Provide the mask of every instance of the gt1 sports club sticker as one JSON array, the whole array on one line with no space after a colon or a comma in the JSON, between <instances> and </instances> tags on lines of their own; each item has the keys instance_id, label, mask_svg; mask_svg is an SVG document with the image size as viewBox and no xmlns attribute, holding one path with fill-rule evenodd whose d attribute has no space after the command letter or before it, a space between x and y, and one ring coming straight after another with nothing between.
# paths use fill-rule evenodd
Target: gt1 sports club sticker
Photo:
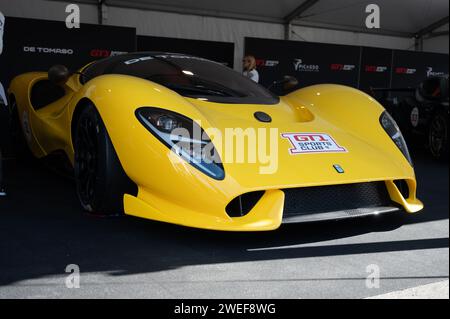
<instances>
[{"instance_id":1,"label":"gt1 sports club sticker","mask_svg":"<svg viewBox=\"0 0 450 319\"><path fill-rule=\"evenodd\" d=\"M347 149L339 145L330 135L321 133L285 133L281 135L282 137L288 139L293 147L289 151L291 155L301 154L306 153L340 153L347 152Z\"/></svg>"}]
</instances>

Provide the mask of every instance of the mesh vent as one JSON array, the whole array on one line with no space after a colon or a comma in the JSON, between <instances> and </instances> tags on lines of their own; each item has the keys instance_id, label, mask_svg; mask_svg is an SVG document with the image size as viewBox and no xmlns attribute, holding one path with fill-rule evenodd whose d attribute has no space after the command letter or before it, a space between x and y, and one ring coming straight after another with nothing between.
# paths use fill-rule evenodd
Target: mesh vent
<instances>
[{"instance_id":1,"label":"mesh vent","mask_svg":"<svg viewBox=\"0 0 450 319\"><path fill-rule=\"evenodd\" d=\"M353 210L360 208L367 208L393 205L384 182L372 182L370 183L365 183L312 187L288 189L284 189L285 197L284 216L303 215L323 213L337 211Z\"/></svg>"}]
</instances>

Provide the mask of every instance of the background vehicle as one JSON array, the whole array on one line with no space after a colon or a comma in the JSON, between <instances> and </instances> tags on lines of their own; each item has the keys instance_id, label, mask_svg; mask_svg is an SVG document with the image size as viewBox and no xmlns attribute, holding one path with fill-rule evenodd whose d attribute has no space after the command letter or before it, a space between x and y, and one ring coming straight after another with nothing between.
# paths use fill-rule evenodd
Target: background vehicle
<instances>
[{"instance_id":1,"label":"background vehicle","mask_svg":"<svg viewBox=\"0 0 450 319\"><path fill-rule=\"evenodd\" d=\"M400 89L375 89L373 90L379 101L391 114L399 125L408 142L413 143L422 143L426 145L432 155L438 159L448 159L449 151L449 97L448 76L444 77L433 77L426 80L416 88Z\"/></svg>"}]
</instances>

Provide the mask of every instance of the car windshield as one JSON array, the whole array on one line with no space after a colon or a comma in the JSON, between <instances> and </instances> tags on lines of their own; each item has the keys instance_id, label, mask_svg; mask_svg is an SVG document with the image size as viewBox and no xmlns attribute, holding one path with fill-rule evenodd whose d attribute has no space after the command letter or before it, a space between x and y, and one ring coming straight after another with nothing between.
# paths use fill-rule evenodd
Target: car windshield
<instances>
[{"instance_id":1,"label":"car windshield","mask_svg":"<svg viewBox=\"0 0 450 319\"><path fill-rule=\"evenodd\" d=\"M279 103L279 98L263 87L233 70L218 63L201 58L178 54L162 53L141 53L139 54L129 54L110 58L93 63L84 70L82 78L83 84L98 76L108 74L120 74L138 77L160 84L184 96L213 102L226 103L253 104L275 104Z\"/></svg>"}]
</instances>

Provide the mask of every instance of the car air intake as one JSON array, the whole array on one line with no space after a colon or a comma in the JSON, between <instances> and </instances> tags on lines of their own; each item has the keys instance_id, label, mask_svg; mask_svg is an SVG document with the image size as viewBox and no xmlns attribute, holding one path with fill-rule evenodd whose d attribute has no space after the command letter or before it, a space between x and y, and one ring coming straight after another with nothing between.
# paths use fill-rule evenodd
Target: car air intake
<instances>
[{"instance_id":1,"label":"car air intake","mask_svg":"<svg viewBox=\"0 0 450 319\"><path fill-rule=\"evenodd\" d=\"M242 217L248 214L265 193L264 191L258 191L256 192L252 192L244 194L235 198L227 205L226 210L227 214L231 217Z\"/></svg>"},{"instance_id":2,"label":"car air intake","mask_svg":"<svg viewBox=\"0 0 450 319\"><path fill-rule=\"evenodd\" d=\"M295 216L316 214L339 211L348 211L363 208L367 208L387 206L392 206L392 202L387 191L386 186L384 182L372 182L368 183L348 184L340 185L324 186L284 189L285 197L284 214L284 218Z\"/></svg>"},{"instance_id":3,"label":"car air intake","mask_svg":"<svg viewBox=\"0 0 450 319\"><path fill-rule=\"evenodd\" d=\"M406 180L395 180L394 183L402 195L405 199L408 199L410 195L409 190L408 184L407 184Z\"/></svg>"}]
</instances>

